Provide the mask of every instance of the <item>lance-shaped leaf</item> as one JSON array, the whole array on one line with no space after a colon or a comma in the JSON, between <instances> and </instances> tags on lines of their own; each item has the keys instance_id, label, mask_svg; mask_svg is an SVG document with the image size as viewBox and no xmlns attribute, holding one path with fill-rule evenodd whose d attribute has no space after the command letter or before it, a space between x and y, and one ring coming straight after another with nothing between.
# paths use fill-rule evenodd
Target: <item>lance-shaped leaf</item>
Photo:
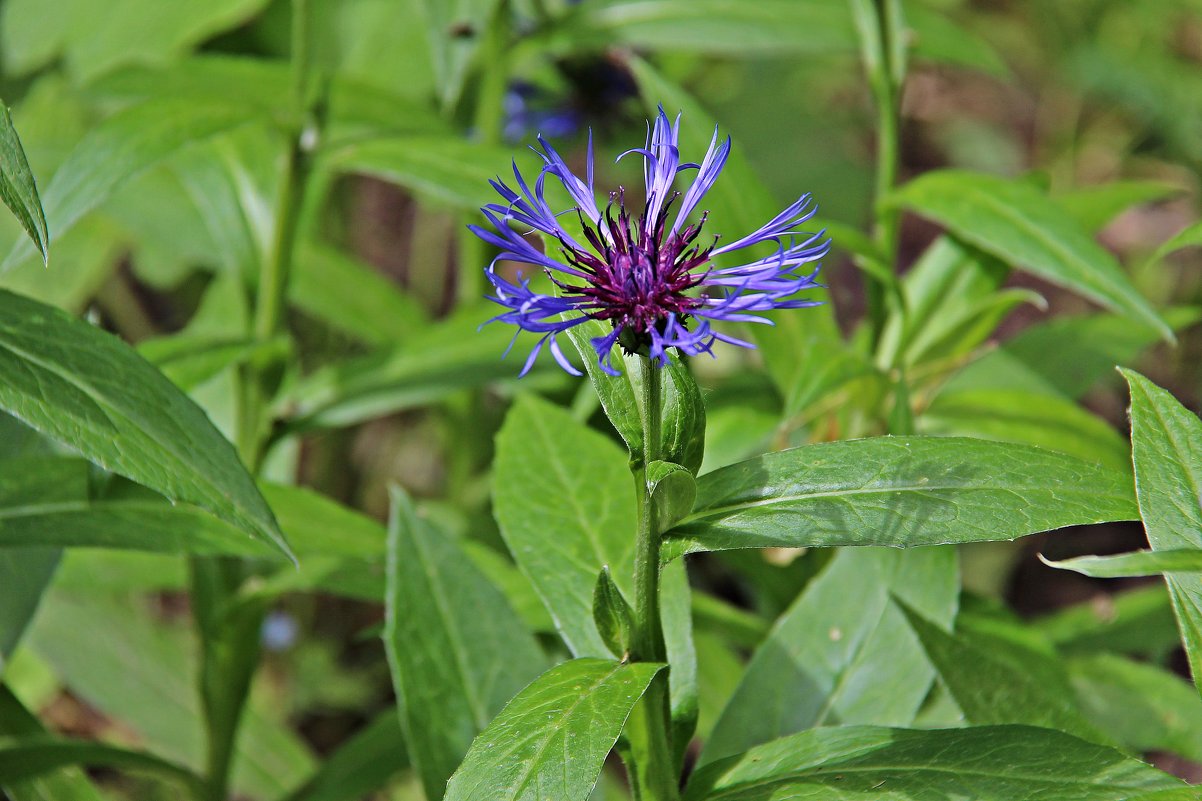
<instances>
[{"instance_id":1,"label":"lance-shaped leaf","mask_svg":"<svg viewBox=\"0 0 1202 801\"><path fill-rule=\"evenodd\" d=\"M4 674L5 669L37 607L43 593L54 577L61 555L59 550L51 548L0 549L0 677Z\"/></svg>"},{"instance_id":2,"label":"lance-shaped leaf","mask_svg":"<svg viewBox=\"0 0 1202 801\"><path fill-rule=\"evenodd\" d=\"M42 256L44 261L48 260L49 237L42 207L35 182L7 107L0 100L0 198L16 217Z\"/></svg>"},{"instance_id":3,"label":"lance-shaped leaf","mask_svg":"<svg viewBox=\"0 0 1202 801\"><path fill-rule=\"evenodd\" d=\"M611 440L580 424L561 408L531 396L519 396L498 435L493 487L494 509L504 539L518 566L531 580L573 655L609 657L609 651L593 620L592 601L595 578L603 566L608 566L616 584L629 597L633 597L633 561L636 525L633 482L628 469L626 454Z\"/></svg>"},{"instance_id":4,"label":"lance-shaped leaf","mask_svg":"<svg viewBox=\"0 0 1202 801\"><path fill-rule=\"evenodd\" d=\"M917 423L918 433L927 434L967 436L1000 441L1030 444L1128 472L1130 468L1129 444L1111 425L1068 399L1052 395L995 389L940 392L923 412Z\"/></svg>"},{"instance_id":5,"label":"lance-shaped leaf","mask_svg":"<svg viewBox=\"0 0 1202 801\"><path fill-rule=\"evenodd\" d=\"M1060 206L1081 226L1087 231L1096 232L1121 212L1130 207L1161 200L1181 193L1182 189L1171 184L1155 181L1129 180L1117 180L1098 185L1075 189L1054 196L1053 200Z\"/></svg>"},{"instance_id":6,"label":"lance-shaped leaf","mask_svg":"<svg viewBox=\"0 0 1202 801\"><path fill-rule=\"evenodd\" d=\"M157 491L172 500L194 504L289 554L288 548L272 514L234 450L199 407L127 345L116 338L59 310L8 292L0 291L0 372L7 377L0 385L0 407L23 422L72 448L91 461Z\"/></svg>"},{"instance_id":7,"label":"lance-shaped leaf","mask_svg":"<svg viewBox=\"0 0 1202 801\"><path fill-rule=\"evenodd\" d=\"M954 548L926 548L910 550L857 548L840 550L775 624L759 645L707 741L699 762L704 765L777 738L818 726L845 724L912 725L936 675L934 670L891 595L902 597L945 626L951 623L957 607L960 580Z\"/></svg>"},{"instance_id":8,"label":"lance-shaped leaf","mask_svg":"<svg viewBox=\"0 0 1202 801\"><path fill-rule=\"evenodd\" d=\"M382 787L397 773L410 765L398 717L394 710L386 709L332 753L306 783L286 797L286 801L352 801L366 796Z\"/></svg>"},{"instance_id":9,"label":"lance-shaped leaf","mask_svg":"<svg viewBox=\"0 0 1202 801\"><path fill-rule=\"evenodd\" d=\"M495 176L498 165L507 164L513 155L507 150L489 147L450 136L398 136L386 138L352 142L328 153L318 163L320 169L341 173L369 175L403 187L428 200L456 209L474 210L481 205L489 195L488 181Z\"/></svg>"},{"instance_id":10,"label":"lance-shaped leaf","mask_svg":"<svg viewBox=\"0 0 1202 801\"><path fill-rule=\"evenodd\" d=\"M1114 257L1091 238L1068 213L1032 185L988 175L957 170L941 170L925 174L897 190L888 202L905 206L946 226L952 233L1003 260L1074 291L1128 317L1156 328L1164 339L1174 341L1172 330L1133 286Z\"/></svg>"},{"instance_id":11,"label":"lance-shaped leaf","mask_svg":"<svg viewBox=\"0 0 1202 801\"><path fill-rule=\"evenodd\" d=\"M620 659L625 659L630 649L634 627L633 611L613 581L607 566L604 566L598 576L593 595L593 613L598 632L612 653Z\"/></svg>"},{"instance_id":12,"label":"lance-shaped leaf","mask_svg":"<svg viewBox=\"0 0 1202 801\"><path fill-rule=\"evenodd\" d=\"M13 801L103 801L103 797L79 768L63 768L51 774L43 774L35 779L16 783L0 783L0 794L4 794ZM7 739L25 739L49 736L44 727L35 714L27 709L6 685L0 688L0 735Z\"/></svg>"},{"instance_id":13,"label":"lance-shaped leaf","mask_svg":"<svg viewBox=\"0 0 1202 801\"><path fill-rule=\"evenodd\" d=\"M947 799L970 798L976 801L1127 801L1144 793L1167 791L1166 800L1191 797L1172 794L1178 790L1194 793L1179 780L1120 752L1047 729L1008 725L923 731L857 726L813 730L778 740L698 771L691 779L683 801L761 801L765 799L821 799L825 801L848 801L869 797L905 799Z\"/></svg>"},{"instance_id":14,"label":"lance-shaped leaf","mask_svg":"<svg viewBox=\"0 0 1202 801\"><path fill-rule=\"evenodd\" d=\"M395 489L389 535L387 610L385 640L405 738L428 798L441 798L447 781L474 738L521 688L540 673L546 664L536 642L502 596L472 564L454 542L418 518L407 496Z\"/></svg>"},{"instance_id":15,"label":"lance-shaped leaf","mask_svg":"<svg viewBox=\"0 0 1202 801\"><path fill-rule=\"evenodd\" d=\"M1202 548L1202 422L1167 392L1132 370L1120 370L1130 385L1133 457L1139 510L1153 552ZM1171 574L1166 579L1195 683L1202 692L1202 574Z\"/></svg>"},{"instance_id":16,"label":"lance-shaped leaf","mask_svg":"<svg viewBox=\"0 0 1202 801\"><path fill-rule=\"evenodd\" d=\"M942 392L972 391L988 389L1007 392L1018 391L1080 398L1105 377L1114 377L1114 365L1133 362L1144 350L1157 342L1157 331L1150 326L1133 323L1128 319L1113 313L1056 317L1030 327L970 364L951 378ZM1181 307L1164 310L1164 317L1176 331L1195 323L1200 315L1197 308Z\"/></svg>"},{"instance_id":17,"label":"lance-shaped leaf","mask_svg":"<svg viewBox=\"0 0 1202 801\"><path fill-rule=\"evenodd\" d=\"M44 737L27 739L0 747L0 785L28 780L67 766L78 765L145 771L181 784L193 793L203 792L204 784L200 777L183 767L146 752L135 751L99 743Z\"/></svg>"},{"instance_id":18,"label":"lance-shaped leaf","mask_svg":"<svg viewBox=\"0 0 1202 801\"><path fill-rule=\"evenodd\" d=\"M517 368L500 360L510 334L498 326L479 327L488 319L482 310L478 307L466 310L427 328L422 334L393 347L382 348L360 357L324 367L298 381L279 401L279 414L292 418L289 425L295 429L345 426L437 401L456 391L515 376Z\"/></svg>"},{"instance_id":19,"label":"lance-shaped leaf","mask_svg":"<svg viewBox=\"0 0 1202 801\"><path fill-rule=\"evenodd\" d=\"M1118 471L1029 446L964 438L882 437L805 446L752 459L708 473L699 479L695 510L668 534L675 542L673 553L749 547L785 546L790 547L859 545L912 546L1011 539L1064 526L1134 519L1136 512L1129 477Z\"/></svg>"},{"instance_id":20,"label":"lance-shaped leaf","mask_svg":"<svg viewBox=\"0 0 1202 801\"><path fill-rule=\"evenodd\" d=\"M1181 549L1177 550L1144 550L1106 556L1090 555L1056 561L1047 559L1040 555L1040 559L1050 567L1072 571L1096 578L1140 577L1172 573L1202 573L1202 550Z\"/></svg>"},{"instance_id":21,"label":"lance-shaped leaf","mask_svg":"<svg viewBox=\"0 0 1202 801\"><path fill-rule=\"evenodd\" d=\"M235 103L200 102L170 98L147 102L119 112L92 130L79 144L50 180L43 196L47 224L59 239L82 217L105 201L119 188L181 149L246 123L254 118L248 110ZM33 243L23 240L17 244L0 265L0 271L14 266L33 253Z\"/></svg>"},{"instance_id":22,"label":"lance-shaped leaf","mask_svg":"<svg viewBox=\"0 0 1202 801\"><path fill-rule=\"evenodd\" d=\"M586 801L596 782L606 757L614 745L631 710L663 665L648 663L624 663L586 658L571 660L546 672L516 696L477 739L448 785L444 801Z\"/></svg>"},{"instance_id":23,"label":"lance-shaped leaf","mask_svg":"<svg viewBox=\"0 0 1202 801\"><path fill-rule=\"evenodd\" d=\"M906 620L917 635L946 687L969 723L978 725L1019 723L1056 729L1098 742L1106 742L1106 738L1085 717L1077 705L1064 668L1053 652L1009 638L966 629L950 634L903 604Z\"/></svg>"}]
</instances>

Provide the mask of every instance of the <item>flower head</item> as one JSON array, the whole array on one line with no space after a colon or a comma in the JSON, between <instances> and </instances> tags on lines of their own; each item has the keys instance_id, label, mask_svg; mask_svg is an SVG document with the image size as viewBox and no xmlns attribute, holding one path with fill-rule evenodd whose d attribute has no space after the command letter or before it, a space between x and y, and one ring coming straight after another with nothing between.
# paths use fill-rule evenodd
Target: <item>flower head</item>
<instances>
[{"instance_id":1,"label":"flower head","mask_svg":"<svg viewBox=\"0 0 1202 801\"><path fill-rule=\"evenodd\" d=\"M565 357L556 336L592 318L611 325L609 334L591 339L601 369L616 376L611 359L615 343L631 352L643 352L663 366L671 347L688 356L711 352L716 340L748 348L754 346L713 328L714 321L769 323L762 312L818 305L818 301L797 297L798 292L817 287L817 261L829 251L830 241L798 229L816 212L807 193L753 233L725 244L701 238L707 215L688 221L722 171L730 151L730 138L719 144L717 130L701 163L681 163L677 144L680 118L673 125L661 107L643 147L619 155L637 154L644 159L646 203L636 219L627 208L624 190L611 193L603 211L597 204L593 186L593 149L590 135L585 179L576 176L542 135L538 140L544 165L531 187L514 163L515 190L499 178L490 183L506 202L487 205L481 210L496 231L470 225L475 234L501 251L486 273L496 293L488 298L506 309L494 319L541 335L521 373L528 372L545 344L566 372L580 374ZM554 295L536 293L520 275L516 284L496 272L496 262L504 260L540 266L560 291ZM544 197L547 176L561 182L574 205L556 214ZM741 260L733 256L767 242L774 250L756 258L744 253L741 264L719 267L713 259L726 255L723 263ZM525 235L534 230L559 243L558 254L537 248ZM680 172L695 171L691 184L682 193L674 188ZM575 237L560 221L569 214L580 223Z\"/></svg>"}]
</instances>

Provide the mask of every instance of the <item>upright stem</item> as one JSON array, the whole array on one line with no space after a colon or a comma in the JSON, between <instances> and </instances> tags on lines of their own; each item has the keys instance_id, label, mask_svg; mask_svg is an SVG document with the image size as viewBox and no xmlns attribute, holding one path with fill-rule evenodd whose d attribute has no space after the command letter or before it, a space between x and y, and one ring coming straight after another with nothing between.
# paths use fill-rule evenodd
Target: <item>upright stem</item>
<instances>
[{"instance_id":1,"label":"upright stem","mask_svg":"<svg viewBox=\"0 0 1202 801\"><path fill-rule=\"evenodd\" d=\"M659 593L661 534L656 527L654 502L646 478L646 465L660 458L662 411L661 371L647 357L639 357L642 393L640 413L643 434L644 462L635 468L638 527L636 544L635 581L635 602L636 626L631 657L633 661L662 661L667 657L660 618Z\"/></svg>"},{"instance_id":2,"label":"upright stem","mask_svg":"<svg viewBox=\"0 0 1202 801\"><path fill-rule=\"evenodd\" d=\"M472 121L475 137L482 144L492 146L501 144L505 119L505 94L508 88L513 41L510 20L512 12L508 0L497 3L495 10L483 35L479 63L485 66L480 72ZM471 305L477 303L486 292L484 268L487 263L488 248L484 242L460 224L457 241L459 270L456 276L456 295L459 305Z\"/></svg>"},{"instance_id":3,"label":"upright stem","mask_svg":"<svg viewBox=\"0 0 1202 801\"><path fill-rule=\"evenodd\" d=\"M905 45L899 0L850 0L861 42L862 58L872 92L877 116L877 149L875 187L874 240L891 269L895 269L898 234L898 210L885 206L880 201L891 192L897 181L900 159L900 100L905 71ZM874 349L884 326L890 300L897 291L896 285L889 285L873 276L867 275L866 293L872 344Z\"/></svg>"},{"instance_id":4,"label":"upright stem","mask_svg":"<svg viewBox=\"0 0 1202 801\"><path fill-rule=\"evenodd\" d=\"M200 692L207 738L205 801L226 801L240 721L259 660L261 628L266 608L261 601L247 601L238 596L244 581L252 571L247 563L233 557L197 558L191 560L191 586L194 615L201 642ZM284 330L288 286L309 168L309 154L320 126L311 111L309 27L308 0L293 0L292 54L294 117L279 195L272 251L261 267L255 299L252 334L257 342L266 343ZM250 360L240 368L235 445L246 467L254 475L261 471L270 420L265 408L280 378L283 365L275 359Z\"/></svg>"},{"instance_id":5,"label":"upright stem","mask_svg":"<svg viewBox=\"0 0 1202 801\"><path fill-rule=\"evenodd\" d=\"M667 663L667 655L661 620L659 592L662 533L658 530L655 503L647 478L647 465L660 458L662 414L662 370L641 355L637 360L642 395L640 409L644 449L642 461L632 466L636 485L638 523L635 563L635 628L629 660ZM676 774L671 741L671 711L666 671L653 682L631 714L626 737L630 741L632 786L637 801L675 801L678 795L679 778Z\"/></svg>"}]
</instances>

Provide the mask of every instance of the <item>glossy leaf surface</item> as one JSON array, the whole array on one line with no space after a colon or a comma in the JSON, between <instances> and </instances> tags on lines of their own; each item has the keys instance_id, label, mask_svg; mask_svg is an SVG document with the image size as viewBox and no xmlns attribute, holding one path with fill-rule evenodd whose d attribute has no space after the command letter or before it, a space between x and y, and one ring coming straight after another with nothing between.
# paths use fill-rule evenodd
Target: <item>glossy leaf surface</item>
<instances>
[{"instance_id":1,"label":"glossy leaf surface","mask_svg":"<svg viewBox=\"0 0 1202 801\"><path fill-rule=\"evenodd\" d=\"M616 584L629 598L632 594L635 533L634 489L625 454L611 440L579 424L561 408L530 396L519 396L498 435L493 489L494 509L504 540L518 565L535 586L570 650L577 656L609 656L609 650L595 628L592 613L592 596L597 574L607 564Z\"/></svg>"},{"instance_id":2,"label":"glossy leaf surface","mask_svg":"<svg viewBox=\"0 0 1202 801\"><path fill-rule=\"evenodd\" d=\"M920 731L855 726L806 732L761 746L743 755L708 767L692 777L684 801L763 801L767 799L806 798L840 801L871 797L891 799L937 799L972 798L978 801L1068 801L1127 801L1142 792L1186 790L1178 780L1117 751L1053 731L1022 726L992 726L963 729Z\"/></svg>"},{"instance_id":3,"label":"glossy leaf surface","mask_svg":"<svg viewBox=\"0 0 1202 801\"><path fill-rule=\"evenodd\" d=\"M0 101L0 198L16 217L42 256L44 261L48 259L49 237L42 207L35 182L19 138L14 128L8 109Z\"/></svg>"},{"instance_id":4,"label":"glossy leaf surface","mask_svg":"<svg viewBox=\"0 0 1202 801\"><path fill-rule=\"evenodd\" d=\"M518 694L477 739L448 786L444 801L586 801L595 785L605 759L618 737L631 710L662 666L649 663L624 664L603 660L585 658L568 661L548 671Z\"/></svg>"},{"instance_id":5,"label":"glossy leaf surface","mask_svg":"<svg viewBox=\"0 0 1202 801\"><path fill-rule=\"evenodd\" d=\"M418 517L408 497L398 490L393 492L389 539L387 610L385 640L399 701L398 709L409 750L429 798L440 798L450 777L474 738L503 706L544 668L545 661L535 641L501 595L446 536Z\"/></svg>"},{"instance_id":6,"label":"glossy leaf surface","mask_svg":"<svg viewBox=\"0 0 1202 801\"><path fill-rule=\"evenodd\" d=\"M699 478L695 510L668 534L685 550L718 550L741 547L864 545L910 546L1010 539L1065 526L1131 519L1136 515L1128 479L1123 473L1029 446L960 438L885 437L812 445L763 456L720 469Z\"/></svg>"},{"instance_id":7,"label":"glossy leaf surface","mask_svg":"<svg viewBox=\"0 0 1202 801\"><path fill-rule=\"evenodd\" d=\"M250 536L289 552L271 512L228 441L219 433L202 410L126 345L110 335L63 312L8 292L0 292L0 370L10 378L0 388L0 406L32 427L78 451L89 460L158 491L170 499L194 504L246 531Z\"/></svg>"},{"instance_id":8,"label":"glossy leaf surface","mask_svg":"<svg viewBox=\"0 0 1202 801\"><path fill-rule=\"evenodd\" d=\"M1131 390L1132 445L1139 509L1152 551L1202 549L1202 422L1167 392L1133 371L1121 370ZM1166 579L1195 683L1202 691L1202 574L1171 574Z\"/></svg>"}]
</instances>

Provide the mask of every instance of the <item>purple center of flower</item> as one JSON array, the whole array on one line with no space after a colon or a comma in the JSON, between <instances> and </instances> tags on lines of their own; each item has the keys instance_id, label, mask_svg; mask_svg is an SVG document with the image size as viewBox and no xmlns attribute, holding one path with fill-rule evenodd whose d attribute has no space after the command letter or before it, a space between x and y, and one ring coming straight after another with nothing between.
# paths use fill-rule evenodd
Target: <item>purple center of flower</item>
<instances>
[{"instance_id":1,"label":"purple center of flower","mask_svg":"<svg viewBox=\"0 0 1202 801\"><path fill-rule=\"evenodd\" d=\"M679 231L668 231L667 222L670 207L678 195L673 196L651 221L645 211L633 222L625 206L623 191L613 195L597 227L591 226L580 216L583 234L596 253L576 247L561 239L566 260L584 279L585 284L576 284L551 276L567 297L579 297L584 301L577 306L590 317L611 322L635 335L641 345L649 341L653 326L661 330L671 314L683 323L691 311L702 305L702 299L686 293L704 282L707 272L692 272L708 262L714 245L703 248L695 244L707 216ZM615 199L618 210L616 218L613 213Z\"/></svg>"}]
</instances>

